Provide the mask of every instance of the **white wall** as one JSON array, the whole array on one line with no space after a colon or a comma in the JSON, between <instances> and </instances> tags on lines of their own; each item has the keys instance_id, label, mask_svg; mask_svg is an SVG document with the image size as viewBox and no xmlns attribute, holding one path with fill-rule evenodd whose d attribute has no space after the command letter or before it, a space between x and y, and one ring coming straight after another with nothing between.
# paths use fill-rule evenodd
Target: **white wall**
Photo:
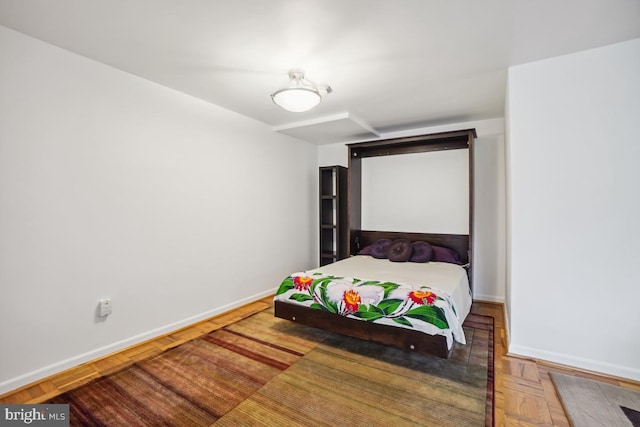
<instances>
[{"instance_id":1,"label":"white wall","mask_svg":"<svg viewBox=\"0 0 640 427\"><path fill-rule=\"evenodd\" d=\"M511 260L509 282L509 294L511 339L510 352L566 364L619 376L640 380L640 271L637 266L640 255L640 169L637 164L640 157L640 38L628 42L515 67L509 71L509 179Z\"/></svg>"},{"instance_id":2,"label":"white wall","mask_svg":"<svg viewBox=\"0 0 640 427\"><path fill-rule=\"evenodd\" d=\"M506 267L506 242L505 205L506 201L505 182L504 124L501 119L499 129L485 130L481 127L478 128L478 137L474 143L474 180L475 184L474 201L474 239L473 244L474 263L473 267L474 287L474 298L479 300L499 302L505 302Z\"/></svg>"},{"instance_id":3,"label":"white wall","mask_svg":"<svg viewBox=\"0 0 640 427\"><path fill-rule=\"evenodd\" d=\"M94 358L272 293L289 272L314 267L317 261L317 155L315 146L275 133L261 123L0 27L0 342L0 393ZM113 314L105 319L96 317L97 302L105 296L113 299Z\"/></svg>"},{"instance_id":4,"label":"white wall","mask_svg":"<svg viewBox=\"0 0 640 427\"><path fill-rule=\"evenodd\" d=\"M362 191L361 197L362 211L362 230L389 230L411 232L461 234L469 234L469 153L467 149L459 149L387 156L368 157L361 159Z\"/></svg>"},{"instance_id":5,"label":"white wall","mask_svg":"<svg viewBox=\"0 0 640 427\"><path fill-rule=\"evenodd\" d=\"M474 226L474 299L504 302L505 282L505 186L504 169L505 165L504 152L504 121L500 119L486 120L415 129L384 134L382 138L393 138L463 129L475 128L478 135L474 143L474 168L475 194L474 207L475 211ZM318 147L318 166L339 165L348 166L348 150L346 144L336 144L322 145ZM388 224L394 230L404 230L404 221L400 220L393 224ZM417 197L420 197L419 188L415 187Z\"/></svg>"}]
</instances>

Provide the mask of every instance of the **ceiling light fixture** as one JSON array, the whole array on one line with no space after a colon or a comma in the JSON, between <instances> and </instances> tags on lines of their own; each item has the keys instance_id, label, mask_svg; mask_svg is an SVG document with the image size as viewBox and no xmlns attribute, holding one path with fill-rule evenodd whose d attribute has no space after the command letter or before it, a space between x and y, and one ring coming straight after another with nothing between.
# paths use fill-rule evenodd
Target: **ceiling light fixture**
<instances>
[{"instance_id":1,"label":"ceiling light fixture","mask_svg":"<svg viewBox=\"0 0 640 427\"><path fill-rule=\"evenodd\" d=\"M288 111L293 112L302 112L307 111L319 104L322 100L322 96L332 92L331 86L325 85L319 85L304 78L304 71L297 69L293 69L288 72L290 81L288 87L279 90L273 93L271 97L274 103Z\"/></svg>"}]
</instances>

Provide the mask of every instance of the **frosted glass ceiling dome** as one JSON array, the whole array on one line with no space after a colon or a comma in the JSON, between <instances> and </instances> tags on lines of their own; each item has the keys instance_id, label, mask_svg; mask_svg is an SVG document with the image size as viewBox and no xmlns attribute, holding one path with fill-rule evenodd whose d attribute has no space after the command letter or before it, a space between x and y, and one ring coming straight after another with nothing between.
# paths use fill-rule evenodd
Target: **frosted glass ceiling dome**
<instances>
[{"instance_id":1,"label":"frosted glass ceiling dome","mask_svg":"<svg viewBox=\"0 0 640 427\"><path fill-rule=\"evenodd\" d=\"M318 85L304 78L304 71L297 69L293 69L288 72L290 81L288 87L278 90L271 95L273 102L284 109L291 112L302 112L307 111L318 105L322 100L322 94L327 94L331 92L331 88L326 85Z\"/></svg>"}]
</instances>

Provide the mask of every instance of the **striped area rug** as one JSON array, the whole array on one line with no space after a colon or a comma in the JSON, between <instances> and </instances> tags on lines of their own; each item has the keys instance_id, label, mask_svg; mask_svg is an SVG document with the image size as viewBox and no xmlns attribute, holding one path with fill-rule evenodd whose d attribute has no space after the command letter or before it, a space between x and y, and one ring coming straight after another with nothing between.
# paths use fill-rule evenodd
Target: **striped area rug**
<instances>
[{"instance_id":1,"label":"striped area rug","mask_svg":"<svg viewBox=\"0 0 640 427\"><path fill-rule=\"evenodd\" d=\"M457 347L451 359L447 360L407 352L307 327L274 317L270 309L218 330L57 397L50 403L70 403L72 425L109 426L339 426L489 426L493 424L493 318L471 314L464 324L468 345Z\"/></svg>"}]
</instances>

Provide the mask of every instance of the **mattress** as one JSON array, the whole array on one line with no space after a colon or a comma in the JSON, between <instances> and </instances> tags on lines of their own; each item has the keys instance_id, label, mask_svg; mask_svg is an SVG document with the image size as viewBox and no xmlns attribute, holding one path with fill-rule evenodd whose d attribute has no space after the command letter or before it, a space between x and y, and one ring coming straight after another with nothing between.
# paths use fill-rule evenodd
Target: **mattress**
<instances>
[{"instance_id":1,"label":"mattress","mask_svg":"<svg viewBox=\"0 0 640 427\"><path fill-rule=\"evenodd\" d=\"M432 335L444 335L447 339L447 345L450 349L454 340L462 344L466 343L462 323L470 311L472 299L466 270L455 264L436 262L422 263L392 262L387 259L376 259L370 256L355 256L315 269L292 274L283 281L276 293L275 300L330 312L350 318L402 328L417 330Z\"/></svg>"}]
</instances>

